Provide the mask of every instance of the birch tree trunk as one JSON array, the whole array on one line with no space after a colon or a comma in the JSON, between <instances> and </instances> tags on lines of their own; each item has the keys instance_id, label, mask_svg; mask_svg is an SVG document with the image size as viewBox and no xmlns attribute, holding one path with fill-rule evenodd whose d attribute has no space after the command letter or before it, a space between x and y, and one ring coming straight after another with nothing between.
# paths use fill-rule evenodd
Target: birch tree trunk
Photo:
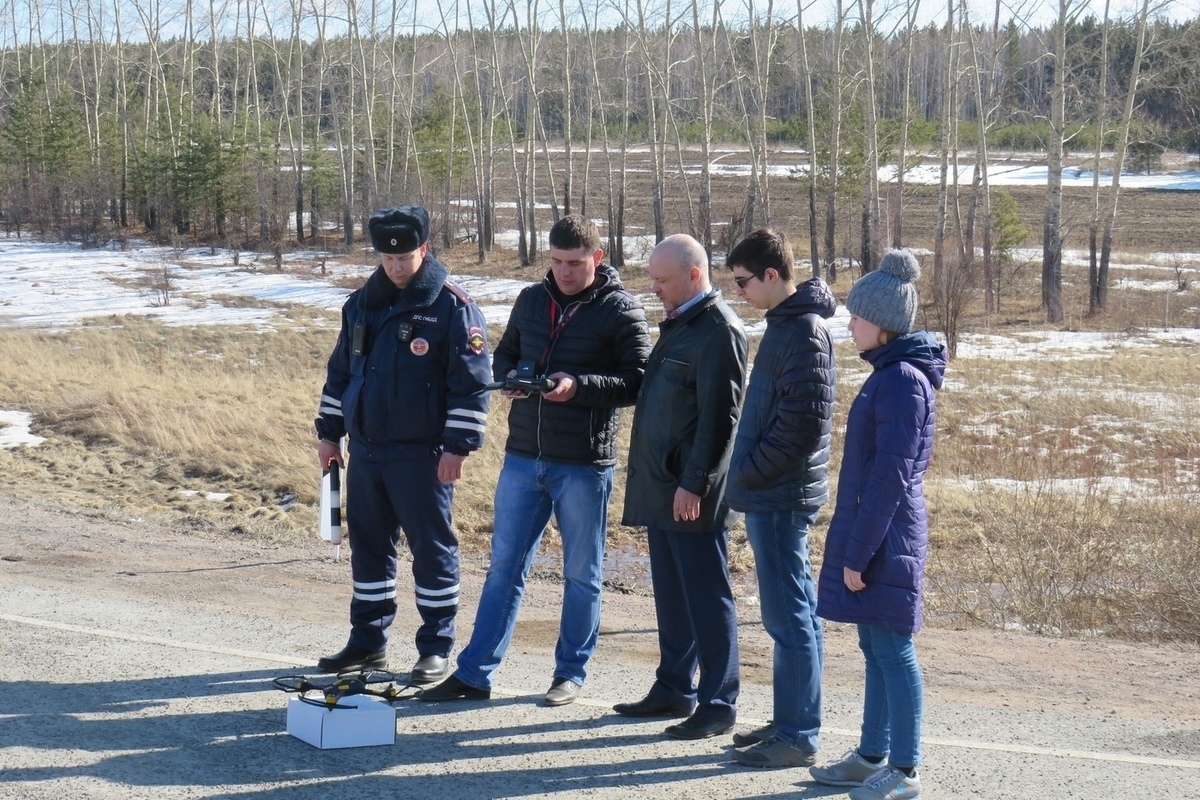
<instances>
[{"instance_id":1,"label":"birch tree trunk","mask_svg":"<svg viewBox=\"0 0 1200 800\"><path fill-rule=\"evenodd\" d=\"M330 111L338 156L340 187L341 214L343 231L343 244L350 248L354 242L354 226L352 210L354 191L354 159L352 143L355 139L353 125L353 114L344 112L342 99L334 92L330 100ZM320 59L318 70L321 77L318 97L322 96L327 74L331 66L326 25L328 19L327 0L323 0L320 12L315 8L317 0L313 0ZM349 97L345 98L347 108L352 111L354 107L354 81L352 76L347 82L346 89ZM347 64L351 71L353 64ZM347 123L343 117L349 118Z\"/></svg>"},{"instance_id":2,"label":"birch tree trunk","mask_svg":"<svg viewBox=\"0 0 1200 800\"><path fill-rule=\"evenodd\" d=\"M998 65L1002 49L1007 46L1000 34L1001 0L995 0L992 30L992 48L988 70L982 70L978 62L979 49L972 38L972 52L975 58L976 96L980 111L978 134L979 144L978 161L981 171L983 211L983 271L985 310L988 314L998 312L998 279L999 265L993 250L993 206L990 185L990 155L988 136L995 108Z\"/></svg>"},{"instance_id":3,"label":"birch tree trunk","mask_svg":"<svg viewBox=\"0 0 1200 800\"><path fill-rule=\"evenodd\" d=\"M1125 156L1129 143L1132 120L1143 61L1148 48L1146 42L1150 9L1149 0L1143 0L1137 19L1136 47L1122 117L1121 126L1116 146L1108 208L1104 224L1100 261L1095 283L1096 307L1101 310L1107 309L1108 274L1113 240L1113 234L1118 207L1121 177Z\"/></svg>"},{"instance_id":4,"label":"birch tree trunk","mask_svg":"<svg viewBox=\"0 0 1200 800\"><path fill-rule=\"evenodd\" d=\"M374 0L370 1L367 22L368 37L364 36L358 16L358 5L352 0L350 4L353 22L354 41L357 49L361 96L363 173L362 178L362 187L364 194L363 227L366 231L366 219L378 207L379 189L378 180L379 174L376 163L376 144L374 115L377 99L377 49L375 45L377 38L377 8ZM371 44L369 61L367 50L367 41Z\"/></svg>"},{"instance_id":5,"label":"birch tree trunk","mask_svg":"<svg viewBox=\"0 0 1200 800\"><path fill-rule=\"evenodd\" d=\"M573 186L572 123L572 110L573 100L571 74L572 72L570 43L572 39L572 33L569 28L565 0L559 0L559 12L564 64L563 75L563 124L565 172L563 182L563 215L571 214Z\"/></svg>"},{"instance_id":6,"label":"birch tree trunk","mask_svg":"<svg viewBox=\"0 0 1200 800\"><path fill-rule=\"evenodd\" d=\"M636 0L637 19L636 23L637 39L646 81L646 104L653 173L651 192L655 242L661 242L665 236L665 223L663 201L665 174L665 156L661 132L662 125L659 117L661 110L657 92L665 77L659 72L647 19L648 9L647 0ZM669 95L669 87L662 86L663 103ZM665 25L669 25L669 0Z\"/></svg>"},{"instance_id":7,"label":"birch tree trunk","mask_svg":"<svg viewBox=\"0 0 1200 800\"><path fill-rule=\"evenodd\" d=\"M270 162L264 151L264 141L262 119L262 99L260 95L258 70L257 43L257 32L251 3L247 2L247 25L246 30L249 49L249 77L247 91L247 100L253 110L254 131L253 146L258 162L258 168L256 172L258 205L260 210L259 231L260 239L277 244L276 226L271 219L277 206L274 188L277 183L266 167Z\"/></svg>"},{"instance_id":8,"label":"birch tree trunk","mask_svg":"<svg viewBox=\"0 0 1200 800\"><path fill-rule=\"evenodd\" d=\"M480 262L484 261L494 242L494 204L493 189L495 169L495 158L494 151L496 104L498 76L489 70L489 63L481 54L487 53L479 40L480 34L476 26L470 2L466 6L473 64L472 73L474 77L476 108L475 123L480 141L479 153L477 159L475 204L477 237L477 256ZM483 34L495 38L494 31Z\"/></svg>"},{"instance_id":9,"label":"birch tree trunk","mask_svg":"<svg viewBox=\"0 0 1200 800\"><path fill-rule=\"evenodd\" d=\"M947 0L947 10L944 82L942 102L939 182L937 199L934 244L933 292L935 307L940 307L944 304L946 287L945 268L945 241L949 185L952 179L950 175L950 151L952 144L952 119L955 113L952 101L951 84L957 79L953 54L956 49L955 12L954 0ZM952 180L957 183L957 174Z\"/></svg>"},{"instance_id":10,"label":"birch tree trunk","mask_svg":"<svg viewBox=\"0 0 1200 800\"><path fill-rule=\"evenodd\" d=\"M960 178L962 174L960 159L960 132L962 101L960 92L962 72L963 29L971 24L963 12L957 26L955 46L951 53L950 61L952 78L947 87L948 104L952 110L949 118L950 128L950 173L953 177L948 186L948 203L954 226L957 258L954 264L947 265L948 272L966 263L967 242L974 237L970 227L964 224L962 215ZM953 284L955 279L947 274L945 281L947 286ZM964 7L960 1L959 8ZM972 180L974 186L975 176Z\"/></svg>"},{"instance_id":11,"label":"birch tree trunk","mask_svg":"<svg viewBox=\"0 0 1200 800\"><path fill-rule=\"evenodd\" d=\"M511 101L505 93L501 97L504 110L503 123L507 135L510 164L516 191L517 248L520 266L529 266L532 262L532 254L529 246L526 207L529 188L527 181L527 174L518 162L517 153L518 148ZM489 37L490 43L489 64L496 81L499 83L503 74L500 58L498 36L493 32L506 23L508 13L516 15L515 0L508 0L507 11L502 19L499 14L497 0L484 0L482 4L489 28L493 33Z\"/></svg>"},{"instance_id":12,"label":"birch tree trunk","mask_svg":"<svg viewBox=\"0 0 1200 800\"><path fill-rule=\"evenodd\" d=\"M701 26L699 0L692 0L691 5L700 93L699 102L701 117L701 171L699 191L698 216L696 227L697 238L702 242L711 265L713 252L712 201L712 175L711 171L713 126L715 112L716 92L714 74L716 68L716 43L719 26L719 3L714 1L712 5L712 19L707 43Z\"/></svg>"},{"instance_id":13,"label":"birch tree trunk","mask_svg":"<svg viewBox=\"0 0 1200 800\"><path fill-rule=\"evenodd\" d=\"M484 257L482 226L482 206L484 157L477 145L475 125L466 102L466 91L462 79L464 65L460 60L461 55L457 45L457 34L452 30L439 2L438 6L441 16L452 67L456 102L462 108L463 130L467 137L467 145L471 168L473 199L478 247L477 252L480 262ZM447 248L452 247L453 199L447 180L446 202L443 241ZM464 33L474 43L474 29ZM453 146L448 156L452 164L454 157ZM458 5L456 1L454 17L458 19ZM476 50L472 45L470 58L474 58ZM450 140L455 140L453 131Z\"/></svg>"},{"instance_id":14,"label":"birch tree trunk","mask_svg":"<svg viewBox=\"0 0 1200 800\"><path fill-rule=\"evenodd\" d=\"M750 33L755 66L755 112L753 134L753 168L756 174L755 187L757 198L757 209L747 207L747 234L754 226L768 227L771 221L771 202L767 130L770 75L776 34L774 23L774 0L767 0L765 22L760 24L755 17L754 0L748 0L751 28ZM763 37L761 45L758 32L761 28Z\"/></svg>"},{"instance_id":15,"label":"birch tree trunk","mask_svg":"<svg viewBox=\"0 0 1200 800\"><path fill-rule=\"evenodd\" d=\"M1107 130L1108 112L1108 54L1110 19L1110 0L1105 0L1103 16L1101 21L1100 72L1098 91L1098 107L1096 112L1093 155L1092 214L1089 224L1088 240L1089 244L1089 316L1095 315L1100 307L1098 295L1099 257L1099 236L1102 214L1102 194L1100 184L1103 144Z\"/></svg>"},{"instance_id":16,"label":"birch tree trunk","mask_svg":"<svg viewBox=\"0 0 1200 800\"><path fill-rule=\"evenodd\" d=\"M680 129L676 106L678 102L677 93L673 88L664 93L663 102L665 121L663 133L665 137L668 128L673 135L674 153L676 157L676 166L679 185L675 192L683 194L686 219L686 229L688 233L699 240L699 232L696 225L695 208L691 184L685 162L683 135ZM665 86L672 87L676 71L672 65L669 55L675 48L676 35L667 29L665 50L668 56L664 65ZM664 175L665 173L665 151L666 143L664 140ZM711 258L709 262L711 272Z\"/></svg>"},{"instance_id":17,"label":"birch tree trunk","mask_svg":"<svg viewBox=\"0 0 1200 800\"><path fill-rule=\"evenodd\" d=\"M875 37L873 13L873 0L858 0L863 37L864 66L866 99L865 104L865 122L866 174L864 178L864 229L862 233L862 247L860 257L860 268L863 275L874 269L881 254L880 205L878 172L879 168L877 108L873 41Z\"/></svg>"},{"instance_id":18,"label":"birch tree trunk","mask_svg":"<svg viewBox=\"0 0 1200 800\"><path fill-rule=\"evenodd\" d=\"M1048 168L1047 197L1044 218L1042 286L1042 296L1048 322L1060 322L1063 318L1062 291L1062 254L1064 233L1062 223L1062 177L1065 131L1066 28L1074 19L1072 0L1058 0L1058 14L1053 30L1054 39L1050 55L1052 66L1050 136L1048 152Z\"/></svg>"},{"instance_id":19,"label":"birch tree trunk","mask_svg":"<svg viewBox=\"0 0 1200 800\"><path fill-rule=\"evenodd\" d=\"M281 105L275 140L278 147L280 138L286 138L286 147L293 175L295 226L295 240L301 245L305 239L303 231L303 216L304 204L302 175L303 155L302 147L297 147L297 135L291 111L292 71L293 51L298 43L298 20L295 16L295 6L292 7L292 31L288 41L282 42L277 38L268 12L260 5L272 54L272 64L276 90L275 96ZM287 48L287 67L286 76L282 63L281 44Z\"/></svg>"},{"instance_id":20,"label":"birch tree trunk","mask_svg":"<svg viewBox=\"0 0 1200 800\"><path fill-rule=\"evenodd\" d=\"M548 203L550 207L552 220L557 221L559 217L559 209L553 163L550 157L546 132L540 104L538 69L538 52L541 34L538 22L539 10L538 0L527 0L525 36L521 37L519 26L516 31L523 61L528 89L527 122L525 129L526 145L531 158L535 158L533 150L540 138L542 155L545 163L549 192ZM530 198L534 196L533 181L536 177L536 165L530 165ZM535 230L534 205L529 209L531 230Z\"/></svg>"},{"instance_id":21,"label":"birch tree trunk","mask_svg":"<svg viewBox=\"0 0 1200 800\"><path fill-rule=\"evenodd\" d=\"M125 51L122 34L123 30L120 3L114 4L114 31L116 91L116 109L121 131L121 155L120 174L117 205L117 222L123 230L129 227L128 211L129 199L130 155L134 145L134 133L128 109L128 92L126 84L126 72Z\"/></svg>"},{"instance_id":22,"label":"birch tree trunk","mask_svg":"<svg viewBox=\"0 0 1200 800\"><path fill-rule=\"evenodd\" d=\"M285 96L285 115L288 121L289 147L295 172L294 187L295 194L296 236L298 243L303 243L305 239L303 231L305 187L305 163L304 78L304 44L301 38L302 14L302 5L296 0L292 0L291 7L292 34L288 49L294 48L295 52L294 57L289 53L289 79L294 71L296 96L294 129L291 114L287 112L287 98L291 92L290 81ZM315 215L310 221L312 237L315 241L317 235ZM310 208L310 215L315 211Z\"/></svg>"},{"instance_id":23,"label":"birch tree trunk","mask_svg":"<svg viewBox=\"0 0 1200 800\"><path fill-rule=\"evenodd\" d=\"M844 0L835 0L835 16L832 37L833 57L832 74L833 94L830 111L831 118L829 172L825 195L825 217L824 254L827 274L831 283L837 281L836 244L838 175L840 167L840 142L843 108L843 88L841 69L843 61L842 42L845 25L845 13Z\"/></svg>"},{"instance_id":24,"label":"birch tree trunk","mask_svg":"<svg viewBox=\"0 0 1200 800\"><path fill-rule=\"evenodd\" d=\"M621 144L619 178L615 211L610 211L610 216L615 217L616 227L613 248L610 252L613 265L619 268L625 265L625 232L624 219L626 204L628 169L628 156L630 141L629 109L631 108L631 50L627 25L620 33L622 69L622 102L619 110L621 121ZM622 0L622 18L628 19L630 0Z\"/></svg>"},{"instance_id":25,"label":"birch tree trunk","mask_svg":"<svg viewBox=\"0 0 1200 800\"><path fill-rule=\"evenodd\" d=\"M803 19L803 0L797 0L797 25L804 80L807 130L808 141L806 146L809 165L809 172L807 184L809 235L811 267L813 277L821 277L822 271L820 257L818 219L816 195L817 166L816 143L817 139L814 94L814 87L807 46L807 37Z\"/></svg>"},{"instance_id":26,"label":"birch tree trunk","mask_svg":"<svg viewBox=\"0 0 1200 800\"><path fill-rule=\"evenodd\" d=\"M901 134L896 169L896 199L891 241L894 248L903 247L904 237L904 194L907 169L907 154L912 111L911 107L912 95L912 67L917 15L920 7L920 0L910 0L907 10L904 51L905 64L903 84L904 98L901 125Z\"/></svg>"},{"instance_id":27,"label":"birch tree trunk","mask_svg":"<svg viewBox=\"0 0 1200 800\"><path fill-rule=\"evenodd\" d=\"M104 79L101 50L104 37L96 35L100 23L94 19L92 3L88 0L85 21L91 45L87 54L83 49L83 39L78 29L79 11L72 3L71 14L75 58L80 70L81 92L90 153L90 179L80 198L80 224L88 230L90 236L98 236L102 213L104 184L100 159L101 152L100 109L102 101L101 90Z\"/></svg>"}]
</instances>

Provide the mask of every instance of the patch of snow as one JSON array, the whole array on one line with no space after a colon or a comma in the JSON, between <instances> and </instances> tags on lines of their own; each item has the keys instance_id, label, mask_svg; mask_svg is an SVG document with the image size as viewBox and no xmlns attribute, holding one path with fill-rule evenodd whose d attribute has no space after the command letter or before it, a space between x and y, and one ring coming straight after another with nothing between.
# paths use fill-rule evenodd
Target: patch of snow
<instances>
[{"instance_id":1,"label":"patch of snow","mask_svg":"<svg viewBox=\"0 0 1200 800\"><path fill-rule=\"evenodd\" d=\"M31 427L33 419L31 413L13 410L0 410L0 449L8 449L23 446L35 447L46 441L45 437L36 436L31 433Z\"/></svg>"},{"instance_id":2,"label":"patch of snow","mask_svg":"<svg viewBox=\"0 0 1200 800\"><path fill-rule=\"evenodd\" d=\"M1200 492L1194 484L1180 483L1174 487L1165 487L1159 480L1143 479L1133 479L1116 476L1100 476L1087 478L1065 478L1030 481L1002 478L986 478L980 479L962 478L936 481L937 486L962 489L974 492L985 489L1011 493L1055 493L1080 495L1095 494L1144 500L1165 497L1198 497ZM1173 491L1164 492L1169 488Z\"/></svg>"},{"instance_id":3,"label":"patch of snow","mask_svg":"<svg viewBox=\"0 0 1200 800\"><path fill-rule=\"evenodd\" d=\"M1200 191L1200 171L1182 171L1178 172L1162 172L1151 175L1123 173L1121 179L1122 187L1132 189L1150 189L1180 191ZM1011 164L997 163L989 165L988 179L990 186L1046 186L1048 181L1048 166L1044 164L1035 164L1016 162ZM938 185L940 181L940 166L935 164L922 164L908 170L904 178L907 183L930 185ZM1089 188L1093 185L1093 171L1075 168L1064 168L1062 175L1062 186ZM950 175L950 182L960 185L971 185L974 166L960 166L956 175ZM880 167L880 181L895 182L897 171L895 164ZM1101 172L1099 183L1103 188L1111 185L1112 175L1110 170Z\"/></svg>"},{"instance_id":4,"label":"patch of snow","mask_svg":"<svg viewBox=\"0 0 1200 800\"><path fill-rule=\"evenodd\" d=\"M155 317L167 325L249 324L267 328L278 314L274 308L227 307L211 298L221 295L245 296L268 303L309 305L337 311L349 292L324 281L303 279L283 273L256 272L244 266L234 267L228 252L211 253L206 249L179 253L169 248L144 246L125 251L117 249L83 250L77 245L7 239L0 242L0 324L55 329L79 324L88 317L132 314ZM187 267L180 264L184 256L194 262L219 262L225 266Z\"/></svg>"},{"instance_id":5,"label":"patch of snow","mask_svg":"<svg viewBox=\"0 0 1200 800\"><path fill-rule=\"evenodd\" d=\"M223 502L229 499L233 495L230 493L206 491L202 493L196 490L179 489L178 494L188 497L199 496L208 501L219 502Z\"/></svg>"},{"instance_id":6,"label":"patch of snow","mask_svg":"<svg viewBox=\"0 0 1200 800\"><path fill-rule=\"evenodd\" d=\"M1179 282L1174 280L1161 280L1157 281L1128 278L1122 278L1116 281L1116 287L1141 291L1156 292L1180 292Z\"/></svg>"},{"instance_id":7,"label":"patch of snow","mask_svg":"<svg viewBox=\"0 0 1200 800\"><path fill-rule=\"evenodd\" d=\"M1014 360L1030 360L1044 358L1071 360L1102 358L1118 349L1149 349L1169 342L1200 343L1200 328L1164 328L1124 332L1027 331L1016 336L968 333L960 335L958 347L958 358L984 358Z\"/></svg>"}]
</instances>

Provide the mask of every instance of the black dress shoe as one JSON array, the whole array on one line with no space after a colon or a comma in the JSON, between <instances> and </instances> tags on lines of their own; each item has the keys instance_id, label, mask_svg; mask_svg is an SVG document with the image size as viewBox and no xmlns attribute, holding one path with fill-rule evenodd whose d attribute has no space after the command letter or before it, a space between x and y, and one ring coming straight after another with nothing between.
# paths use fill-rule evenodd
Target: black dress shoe
<instances>
[{"instance_id":1,"label":"black dress shoe","mask_svg":"<svg viewBox=\"0 0 1200 800\"><path fill-rule=\"evenodd\" d=\"M620 715L632 717L687 717L693 712L690 707L673 704L653 699L648 696L641 700L631 703L619 703L613 706L613 710Z\"/></svg>"},{"instance_id":2,"label":"black dress shoe","mask_svg":"<svg viewBox=\"0 0 1200 800\"><path fill-rule=\"evenodd\" d=\"M428 702L437 702L459 700L490 700L490 690L476 688L464 683L452 674L447 680L440 684L423 690L417 695L417 699Z\"/></svg>"},{"instance_id":3,"label":"black dress shoe","mask_svg":"<svg viewBox=\"0 0 1200 800\"><path fill-rule=\"evenodd\" d=\"M448 657L439 655L428 655L422 657L415 663L410 672L411 683L420 684L436 683L446 676L448 665Z\"/></svg>"},{"instance_id":4,"label":"black dress shoe","mask_svg":"<svg viewBox=\"0 0 1200 800\"><path fill-rule=\"evenodd\" d=\"M376 651L372 651L356 646L348 645L340 651L332 655L324 657L318 660L317 666L320 671L328 673L337 673L350 670L373 669L386 667L386 648Z\"/></svg>"},{"instance_id":5,"label":"black dress shoe","mask_svg":"<svg viewBox=\"0 0 1200 800\"><path fill-rule=\"evenodd\" d=\"M734 722L722 722L694 715L683 722L667 727L664 732L672 738L693 740L709 738L725 733L734 727Z\"/></svg>"}]
</instances>

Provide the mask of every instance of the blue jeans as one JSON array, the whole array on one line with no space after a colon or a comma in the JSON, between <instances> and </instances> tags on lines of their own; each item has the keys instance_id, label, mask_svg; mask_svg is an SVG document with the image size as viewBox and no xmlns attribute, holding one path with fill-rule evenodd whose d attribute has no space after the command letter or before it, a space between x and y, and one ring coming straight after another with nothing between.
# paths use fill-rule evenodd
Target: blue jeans
<instances>
[{"instance_id":1,"label":"blue jeans","mask_svg":"<svg viewBox=\"0 0 1200 800\"><path fill-rule=\"evenodd\" d=\"M898 767L909 768L918 766L920 759L920 731L923 706L923 682L917 661L913 635L878 626L858 624L859 642L866 660L864 712L859 751L863 756L876 757L888 756L889 764Z\"/></svg>"},{"instance_id":2,"label":"blue jeans","mask_svg":"<svg viewBox=\"0 0 1200 800\"><path fill-rule=\"evenodd\" d=\"M754 552L763 624L774 643L773 676L774 718L778 739L805 752L816 752L819 748L823 643L821 623L816 615L817 598L812 576L807 534L819 511L815 506L798 510L777 512L746 512L745 519L748 537Z\"/></svg>"},{"instance_id":3,"label":"blue jeans","mask_svg":"<svg viewBox=\"0 0 1200 800\"><path fill-rule=\"evenodd\" d=\"M511 641L528 574L552 511L562 537L564 590L554 677L567 679L581 686L585 681L587 664L597 645L601 607L602 571L607 525L607 509L613 481L613 467L561 464L507 453L496 489L491 557L470 641L458 657L456 677L475 688L491 689L493 672L498 668Z\"/></svg>"}]
</instances>

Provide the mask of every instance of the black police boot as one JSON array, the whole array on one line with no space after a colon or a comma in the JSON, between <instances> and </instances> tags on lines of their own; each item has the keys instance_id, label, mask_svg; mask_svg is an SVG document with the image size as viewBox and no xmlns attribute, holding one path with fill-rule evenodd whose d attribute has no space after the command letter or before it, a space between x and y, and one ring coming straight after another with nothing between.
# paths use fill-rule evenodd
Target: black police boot
<instances>
[{"instance_id":1,"label":"black police boot","mask_svg":"<svg viewBox=\"0 0 1200 800\"><path fill-rule=\"evenodd\" d=\"M422 684L435 683L442 680L446 676L448 669L448 657L439 655L428 655L422 657L415 663L410 672L411 683Z\"/></svg>"},{"instance_id":2,"label":"black police boot","mask_svg":"<svg viewBox=\"0 0 1200 800\"><path fill-rule=\"evenodd\" d=\"M386 666L386 648L376 651L372 651L356 646L348 645L336 653L319 659L317 666L322 672L331 673L338 673L351 670L371 669L382 668Z\"/></svg>"}]
</instances>

